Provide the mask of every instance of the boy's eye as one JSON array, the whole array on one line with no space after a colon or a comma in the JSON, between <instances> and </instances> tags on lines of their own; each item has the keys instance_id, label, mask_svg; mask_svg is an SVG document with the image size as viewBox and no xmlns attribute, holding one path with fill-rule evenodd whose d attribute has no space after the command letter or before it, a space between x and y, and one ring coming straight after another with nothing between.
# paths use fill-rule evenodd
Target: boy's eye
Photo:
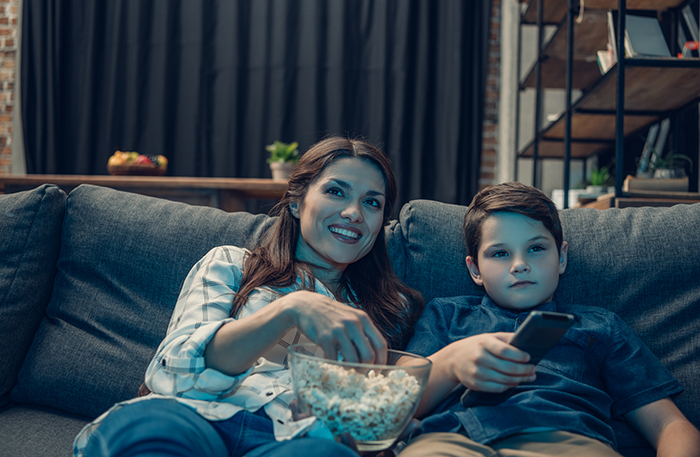
<instances>
[{"instance_id":1,"label":"boy's eye","mask_svg":"<svg viewBox=\"0 0 700 457\"><path fill-rule=\"evenodd\" d=\"M507 253L504 251L497 251L492 254L492 257L499 258L499 257L503 257L507 256Z\"/></svg>"},{"instance_id":2,"label":"boy's eye","mask_svg":"<svg viewBox=\"0 0 700 457\"><path fill-rule=\"evenodd\" d=\"M544 251L545 249L543 246L539 245L535 245L530 248L531 251L536 252Z\"/></svg>"}]
</instances>

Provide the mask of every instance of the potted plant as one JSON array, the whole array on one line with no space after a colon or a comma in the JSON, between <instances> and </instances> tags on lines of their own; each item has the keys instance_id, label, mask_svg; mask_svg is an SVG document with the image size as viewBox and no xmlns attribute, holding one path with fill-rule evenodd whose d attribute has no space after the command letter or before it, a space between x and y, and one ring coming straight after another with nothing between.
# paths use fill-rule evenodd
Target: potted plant
<instances>
[{"instance_id":1,"label":"potted plant","mask_svg":"<svg viewBox=\"0 0 700 457\"><path fill-rule=\"evenodd\" d=\"M606 192L607 188L611 181L611 177L608 166L600 168L594 168L591 172L589 178L589 184L586 188L586 192L592 194L602 194Z\"/></svg>"},{"instance_id":2,"label":"potted plant","mask_svg":"<svg viewBox=\"0 0 700 457\"><path fill-rule=\"evenodd\" d=\"M291 174L300 157L298 150L298 142L289 143L285 143L277 140L268 145L264 148L271 154L267 160L271 170L273 179L276 180L287 180Z\"/></svg>"},{"instance_id":3,"label":"potted plant","mask_svg":"<svg viewBox=\"0 0 700 457\"><path fill-rule=\"evenodd\" d=\"M653 173L653 177L657 179L665 179L682 178L686 176L684 165L686 162L692 171L693 162L690 157L683 154L670 152L662 157L658 157L650 163L649 168Z\"/></svg>"}]
</instances>

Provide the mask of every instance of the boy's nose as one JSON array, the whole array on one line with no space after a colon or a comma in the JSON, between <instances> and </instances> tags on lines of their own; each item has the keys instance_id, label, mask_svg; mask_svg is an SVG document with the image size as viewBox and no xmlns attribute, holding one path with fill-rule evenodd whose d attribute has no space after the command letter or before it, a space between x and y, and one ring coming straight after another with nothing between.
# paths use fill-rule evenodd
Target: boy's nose
<instances>
[{"instance_id":1,"label":"boy's nose","mask_svg":"<svg viewBox=\"0 0 700 457\"><path fill-rule=\"evenodd\" d=\"M520 259L516 259L511 268L511 272L514 274L516 273L520 273L529 272L530 268L528 264Z\"/></svg>"}]
</instances>

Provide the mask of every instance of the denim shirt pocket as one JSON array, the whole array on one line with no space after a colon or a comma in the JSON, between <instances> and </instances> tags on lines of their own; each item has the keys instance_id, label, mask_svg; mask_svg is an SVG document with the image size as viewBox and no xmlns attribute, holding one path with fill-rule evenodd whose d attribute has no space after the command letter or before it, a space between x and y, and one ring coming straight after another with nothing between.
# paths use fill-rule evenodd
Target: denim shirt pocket
<instances>
[{"instance_id":1,"label":"denim shirt pocket","mask_svg":"<svg viewBox=\"0 0 700 457\"><path fill-rule=\"evenodd\" d=\"M582 381L585 370L586 363L585 362L586 354L590 346L591 338L587 333L575 328L570 328L554 348L550 350L537 366L537 371L550 371L555 372L577 381Z\"/></svg>"}]
</instances>

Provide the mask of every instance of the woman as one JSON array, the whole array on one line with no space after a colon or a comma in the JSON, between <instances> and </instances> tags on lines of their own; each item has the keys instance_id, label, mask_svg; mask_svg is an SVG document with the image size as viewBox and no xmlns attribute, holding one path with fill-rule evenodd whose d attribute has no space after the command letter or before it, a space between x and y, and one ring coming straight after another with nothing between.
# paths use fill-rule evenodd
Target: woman
<instances>
[{"instance_id":1,"label":"woman","mask_svg":"<svg viewBox=\"0 0 700 457\"><path fill-rule=\"evenodd\" d=\"M401 283L393 273L381 228L388 222L397 193L397 185L389 163L381 152L366 142L333 137L315 144L301 159L289 181L286 193L273 212L280 216L253 252L231 246L216 247L194 266L184 283L166 335L147 371L146 384L154 394L118 405L82 431L76 440L75 454L88 456L167 455L221 456L356 455L351 449L331 440L312 438L316 425L313 420L292 421L289 405L294 396L286 363L286 346L309 340L322 346L326 354L340 355L350 362L385 363L387 347L404 348L423 305L421 295Z\"/></svg>"}]
</instances>

